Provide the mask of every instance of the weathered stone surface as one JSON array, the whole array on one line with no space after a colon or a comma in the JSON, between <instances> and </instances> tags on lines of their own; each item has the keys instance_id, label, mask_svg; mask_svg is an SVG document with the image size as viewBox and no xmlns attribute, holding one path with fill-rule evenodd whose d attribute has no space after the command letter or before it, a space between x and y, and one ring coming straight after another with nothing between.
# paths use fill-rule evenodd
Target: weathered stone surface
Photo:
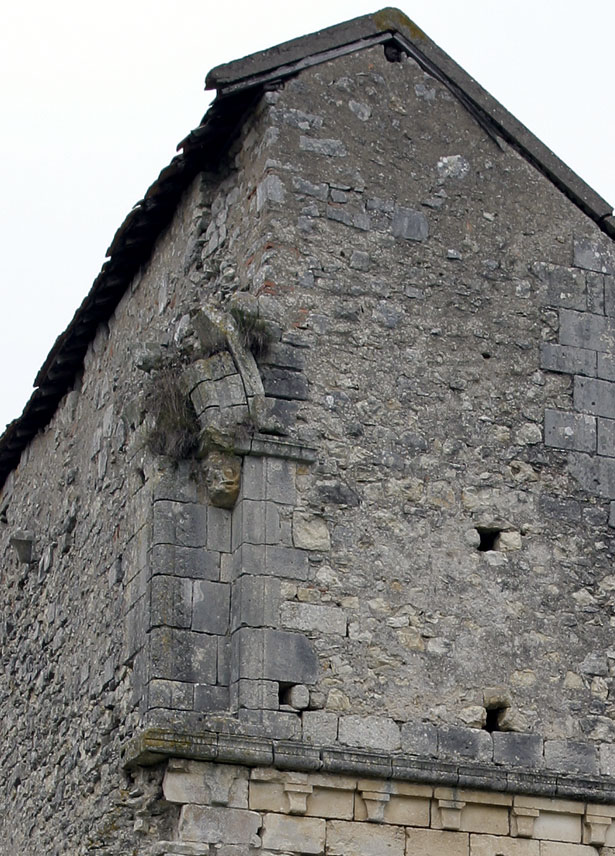
<instances>
[{"instance_id":1,"label":"weathered stone surface","mask_svg":"<svg viewBox=\"0 0 615 856\"><path fill-rule=\"evenodd\" d=\"M388 825L376 826L360 823L332 820L327 824L327 851L333 856L404 856L405 850L405 834L403 828Z\"/></svg>"},{"instance_id":2,"label":"weathered stone surface","mask_svg":"<svg viewBox=\"0 0 615 856\"><path fill-rule=\"evenodd\" d=\"M290 817L277 814L265 814L263 818L263 826L261 835L263 847L278 851L296 851L307 854L320 854L324 852L326 823L323 819L308 817Z\"/></svg>"},{"instance_id":3,"label":"weathered stone surface","mask_svg":"<svg viewBox=\"0 0 615 856\"><path fill-rule=\"evenodd\" d=\"M280 612L281 620L284 627L305 631L346 635L347 620L344 612L341 608L309 604L289 602L282 604Z\"/></svg>"},{"instance_id":4,"label":"weathered stone surface","mask_svg":"<svg viewBox=\"0 0 615 856\"><path fill-rule=\"evenodd\" d=\"M216 507L228 509L234 506L239 494L241 473L241 460L238 456L220 452L213 451L208 454L206 464L207 468L206 475L206 481L209 501Z\"/></svg>"},{"instance_id":5,"label":"weathered stone surface","mask_svg":"<svg viewBox=\"0 0 615 856\"><path fill-rule=\"evenodd\" d=\"M371 749L379 749L385 751L394 751L400 747L401 739L399 726L390 718L377 716L364 716L350 715L352 716L340 716L338 736L341 743L348 745Z\"/></svg>"},{"instance_id":6,"label":"weathered stone surface","mask_svg":"<svg viewBox=\"0 0 615 856\"><path fill-rule=\"evenodd\" d=\"M438 830L407 829L406 856L442 856L443 852L451 856L470 856L469 843L469 834Z\"/></svg>"},{"instance_id":7,"label":"weathered stone surface","mask_svg":"<svg viewBox=\"0 0 615 856\"><path fill-rule=\"evenodd\" d=\"M506 766L523 767L538 771L544 765L543 753L543 739L538 735L513 733L515 732L494 732L492 736L493 740L493 759L496 764L502 764Z\"/></svg>"},{"instance_id":8,"label":"weathered stone surface","mask_svg":"<svg viewBox=\"0 0 615 856\"><path fill-rule=\"evenodd\" d=\"M206 581L198 581L194 583L192 628L199 632L220 635L225 635L229 626L230 590L229 584Z\"/></svg>"},{"instance_id":9,"label":"weathered stone surface","mask_svg":"<svg viewBox=\"0 0 615 856\"><path fill-rule=\"evenodd\" d=\"M191 805L187 805L182 808L179 824L179 835L182 840L211 844L231 844L258 845L259 841L257 833L260 827L261 821L260 815L255 812L243 809L223 807L206 807Z\"/></svg>"},{"instance_id":10,"label":"weathered stone surface","mask_svg":"<svg viewBox=\"0 0 615 856\"><path fill-rule=\"evenodd\" d=\"M424 241L429 235L429 226L426 218L421 212L400 206L395 209L393 214L392 225L392 232L394 237L415 241Z\"/></svg>"},{"instance_id":11,"label":"weathered stone surface","mask_svg":"<svg viewBox=\"0 0 615 856\"><path fill-rule=\"evenodd\" d=\"M563 449L573 449L586 452L594 452L596 448L596 419L592 416L561 411L545 410L545 445Z\"/></svg>"},{"instance_id":12,"label":"weathered stone surface","mask_svg":"<svg viewBox=\"0 0 615 856\"><path fill-rule=\"evenodd\" d=\"M596 368L597 356L596 351L570 346L546 343L541 346L541 368L557 372L592 376L596 376ZM598 362L602 356L608 356L599 354ZM605 376L598 372L599 376Z\"/></svg>"},{"instance_id":13,"label":"weathered stone surface","mask_svg":"<svg viewBox=\"0 0 615 856\"><path fill-rule=\"evenodd\" d=\"M322 518L301 512L295 512L293 515L293 542L295 547L307 550L327 551L330 547L330 538L326 521Z\"/></svg>"},{"instance_id":14,"label":"weathered stone surface","mask_svg":"<svg viewBox=\"0 0 615 856\"><path fill-rule=\"evenodd\" d=\"M260 630L248 628L241 628L233 635L232 680L237 680L244 677L251 678L261 678L288 683L300 683L311 684L315 682L318 672L318 661L312 647L306 637L301 634L269 629Z\"/></svg>"},{"instance_id":15,"label":"weathered stone surface","mask_svg":"<svg viewBox=\"0 0 615 856\"><path fill-rule=\"evenodd\" d=\"M206 805L210 804L221 805L237 808L248 808L248 769L231 765L219 765L207 762L186 761L170 762L163 780L163 792L166 800L179 804L188 803Z\"/></svg>"}]
</instances>

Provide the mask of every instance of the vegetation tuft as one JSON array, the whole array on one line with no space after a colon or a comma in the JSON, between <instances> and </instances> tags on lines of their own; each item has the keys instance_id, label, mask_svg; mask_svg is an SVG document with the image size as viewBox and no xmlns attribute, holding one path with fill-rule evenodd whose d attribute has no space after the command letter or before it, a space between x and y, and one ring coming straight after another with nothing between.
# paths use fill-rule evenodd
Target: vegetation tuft
<instances>
[{"instance_id":1,"label":"vegetation tuft","mask_svg":"<svg viewBox=\"0 0 615 856\"><path fill-rule=\"evenodd\" d=\"M236 325L244 345L253 355L257 359L264 357L267 353L271 342L271 334L266 322L261 318L254 314L246 311L236 306L230 307L230 313Z\"/></svg>"},{"instance_id":2,"label":"vegetation tuft","mask_svg":"<svg viewBox=\"0 0 615 856\"><path fill-rule=\"evenodd\" d=\"M181 368L173 366L168 366L156 373L148 398L148 408L154 423L148 435L148 444L151 451L155 454L168 456L176 460L184 459L194 454L198 447L200 429L194 409L190 400L184 393L181 382Z\"/></svg>"}]
</instances>

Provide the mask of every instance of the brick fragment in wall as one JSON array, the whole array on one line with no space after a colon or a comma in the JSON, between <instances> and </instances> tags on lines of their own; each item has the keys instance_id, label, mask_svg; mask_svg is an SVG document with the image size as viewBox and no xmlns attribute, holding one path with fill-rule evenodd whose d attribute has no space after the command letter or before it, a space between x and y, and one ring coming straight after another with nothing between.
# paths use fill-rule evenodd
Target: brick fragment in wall
<instances>
[{"instance_id":1,"label":"brick fragment in wall","mask_svg":"<svg viewBox=\"0 0 615 856\"><path fill-rule=\"evenodd\" d=\"M319 670L318 660L310 642L301 634L269 629L240 628L232 636L232 653L231 680L236 681L242 678L260 678L292 684L297 683L313 684L317 678Z\"/></svg>"},{"instance_id":2,"label":"brick fragment in wall","mask_svg":"<svg viewBox=\"0 0 615 856\"><path fill-rule=\"evenodd\" d=\"M301 135L299 139L299 148L303 151L310 152L328 157L337 158L346 157L347 153L345 146L341 140L333 139L318 139Z\"/></svg>"},{"instance_id":3,"label":"brick fragment in wall","mask_svg":"<svg viewBox=\"0 0 615 856\"><path fill-rule=\"evenodd\" d=\"M610 499L615 499L615 460L605 456L591 456L585 453L573 451L568 454L568 469L584 489L593 495L597 495Z\"/></svg>"},{"instance_id":4,"label":"brick fragment in wall","mask_svg":"<svg viewBox=\"0 0 615 856\"><path fill-rule=\"evenodd\" d=\"M396 206L393 215L392 224L391 228L394 237L397 238L415 241L425 241L429 235L429 227L427 219L421 212L401 206Z\"/></svg>"},{"instance_id":5,"label":"brick fragment in wall","mask_svg":"<svg viewBox=\"0 0 615 856\"><path fill-rule=\"evenodd\" d=\"M401 745L401 738L399 726L390 717L349 715L340 717L338 734L340 743L347 745L371 749L378 749L389 752L399 749Z\"/></svg>"}]
</instances>

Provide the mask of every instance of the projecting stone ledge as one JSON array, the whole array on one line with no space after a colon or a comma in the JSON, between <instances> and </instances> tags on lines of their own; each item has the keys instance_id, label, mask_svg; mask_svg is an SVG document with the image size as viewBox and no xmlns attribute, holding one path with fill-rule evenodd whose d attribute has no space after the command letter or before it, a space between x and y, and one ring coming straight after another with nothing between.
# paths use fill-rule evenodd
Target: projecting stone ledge
<instances>
[{"instance_id":1,"label":"projecting stone ledge","mask_svg":"<svg viewBox=\"0 0 615 856\"><path fill-rule=\"evenodd\" d=\"M582 773L568 774L561 772L561 765L555 763L553 769L534 770L530 762L536 755L538 737L530 739L529 755L516 734L496 733L501 747L508 737L513 737L514 750L505 763L480 764L468 759L460 761L422 757L401 751L392 753L328 746L317 746L296 740L281 740L242 734L240 723L232 717L219 716L214 724L213 717L207 724L219 731L185 732L162 727L146 728L124 745L122 760L126 768L154 765L168 758L179 758L254 766L268 766L279 770L312 771L408 781L445 787L461 787L509 793L588 800L594 803L615 803L615 777L611 775L590 775ZM577 760L585 747L590 754L597 754L594 745L574 742ZM527 768L520 766L527 753ZM548 751L552 741L544 741ZM557 745L558 753L565 747Z\"/></svg>"}]
</instances>

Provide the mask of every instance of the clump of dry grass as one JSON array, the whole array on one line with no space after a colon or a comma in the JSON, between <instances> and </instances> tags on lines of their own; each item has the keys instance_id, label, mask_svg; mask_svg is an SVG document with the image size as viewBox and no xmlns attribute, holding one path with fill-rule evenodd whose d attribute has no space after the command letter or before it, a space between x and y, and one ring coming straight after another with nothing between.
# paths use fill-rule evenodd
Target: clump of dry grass
<instances>
[{"instance_id":1,"label":"clump of dry grass","mask_svg":"<svg viewBox=\"0 0 615 856\"><path fill-rule=\"evenodd\" d=\"M187 458L194 454L198 447L200 429L192 403L182 388L181 379L181 369L174 366L168 366L156 372L148 397L148 410L154 422L148 436L148 444L151 451L155 454L168 456L176 460Z\"/></svg>"},{"instance_id":2,"label":"clump of dry grass","mask_svg":"<svg viewBox=\"0 0 615 856\"><path fill-rule=\"evenodd\" d=\"M237 306L230 307L230 313L235 323L244 345L253 355L257 359L266 356L268 350L271 342L271 334L266 322L262 318Z\"/></svg>"}]
</instances>

